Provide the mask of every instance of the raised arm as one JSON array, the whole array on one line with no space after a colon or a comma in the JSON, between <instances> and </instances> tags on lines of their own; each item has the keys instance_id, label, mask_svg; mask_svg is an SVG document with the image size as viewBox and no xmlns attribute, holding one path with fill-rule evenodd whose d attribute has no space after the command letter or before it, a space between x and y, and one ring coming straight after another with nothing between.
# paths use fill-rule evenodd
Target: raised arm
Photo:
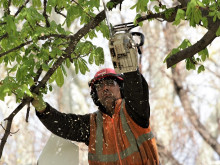
<instances>
[{"instance_id":1,"label":"raised arm","mask_svg":"<svg viewBox=\"0 0 220 165\"><path fill-rule=\"evenodd\" d=\"M135 122L142 127L147 128L149 125L150 110L149 101L149 96L148 85L145 79L138 70L136 71L124 73L124 95L126 106L127 111L128 113Z\"/></svg>"},{"instance_id":2,"label":"raised arm","mask_svg":"<svg viewBox=\"0 0 220 165\"><path fill-rule=\"evenodd\" d=\"M89 141L90 129L89 123L90 125L90 114L85 115L67 114L62 113L56 110L48 104L44 102L42 96L39 96L33 93L34 99L31 104L35 107L37 115L46 128L56 135L64 138L67 139L79 142L83 142L88 145Z\"/></svg>"}]
</instances>

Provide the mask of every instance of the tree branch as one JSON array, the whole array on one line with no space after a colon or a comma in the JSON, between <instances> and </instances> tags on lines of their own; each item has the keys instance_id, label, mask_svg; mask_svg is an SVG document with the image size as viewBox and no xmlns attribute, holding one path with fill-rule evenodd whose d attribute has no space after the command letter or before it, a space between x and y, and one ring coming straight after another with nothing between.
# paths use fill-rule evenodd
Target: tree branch
<instances>
[{"instance_id":1,"label":"tree branch","mask_svg":"<svg viewBox=\"0 0 220 165\"><path fill-rule=\"evenodd\" d=\"M66 39L70 39L71 38L71 34L70 36L57 34L49 34L51 35L47 35L39 37L38 40L45 40L52 37L61 38ZM7 54L17 50L25 46L26 45L27 45L33 42L33 40L29 41L26 41L28 42L23 43L18 46L7 51L2 53L0 53L0 57L1 57Z\"/></svg>"},{"instance_id":2,"label":"tree branch","mask_svg":"<svg viewBox=\"0 0 220 165\"><path fill-rule=\"evenodd\" d=\"M55 12L60 15L66 18L66 15L60 12L57 8L57 6L55 6Z\"/></svg>"},{"instance_id":3,"label":"tree branch","mask_svg":"<svg viewBox=\"0 0 220 165\"><path fill-rule=\"evenodd\" d=\"M9 16L10 14L10 10L11 0L8 0L8 4L6 12Z\"/></svg>"},{"instance_id":4,"label":"tree branch","mask_svg":"<svg viewBox=\"0 0 220 165\"><path fill-rule=\"evenodd\" d=\"M160 18L164 20L165 21L169 22L173 22L175 20L176 14L178 9L182 7L183 6L179 5L177 6L172 8L166 9L172 11L169 17L166 16L166 11L159 13L150 13L144 16L140 17L136 20L137 22L138 23L139 23L145 20L152 19Z\"/></svg>"},{"instance_id":5,"label":"tree branch","mask_svg":"<svg viewBox=\"0 0 220 165\"><path fill-rule=\"evenodd\" d=\"M71 54L75 48L76 45L80 40L83 37L91 30L89 29L93 29L102 22L105 18L105 12L103 11L98 14L88 23L75 34L76 35L70 36L70 40L69 45L66 49L64 54L56 61L43 78L39 83L39 84L31 89L34 89L30 92L37 93L38 93L40 88L44 86L49 79L50 77L62 63L64 60L71 57ZM8 121L7 123L6 130L2 139L0 146L0 159L6 142L9 135L8 131L9 132L11 128L12 121L14 117L27 103L31 102L32 98L28 97L28 98L23 99L21 104L14 110L6 120ZM124 0L120 0L119 3L120 3Z\"/></svg>"},{"instance_id":6,"label":"tree branch","mask_svg":"<svg viewBox=\"0 0 220 165\"><path fill-rule=\"evenodd\" d=\"M30 0L26 0L26 2L21 6L19 8L15 14L14 17L16 17L27 4Z\"/></svg>"},{"instance_id":7,"label":"tree branch","mask_svg":"<svg viewBox=\"0 0 220 165\"><path fill-rule=\"evenodd\" d=\"M6 33L0 37L0 41L8 36L8 33Z\"/></svg>"},{"instance_id":8,"label":"tree branch","mask_svg":"<svg viewBox=\"0 0 220 165\"><path fill-rule=\"evenodd\" d=\"M30 43L34 41L28 41L28 42L20 44L20 45L14 48L0 54L0 58L1 57L7 54L19 49L25 46L26 45L30 44Z\"/></svg>"},{"instance_id":9,"label":"tree branch","mask_svg":"<svg viewBox=\"0 0 220 165\"><path fill-rule=\"evenodd\" d=\"M217 141L208 131L205 127L199 120L193 108L192 108L190 100L186 90L183 87L181 80L181 75L182 74L178 73L178 68L176 67L177 68L172 68L173 79L174 85L175 90L180 99L182 105L190 121L195 128L203 139L204 139L204 141L210 145L214 151L220 155L220 145Z\"/></svg>"},{"instance_id":10,"label":"tree branch","mask_svg":"<svg viewBox=\"0 0 220 165\"><path fill-rule=\"evenodd\" d=\"M168 68L185 59L193 56L197 53L206 48L216 37L216 32L218 29L220 25L220 20L217 20L204 36L196 43L193 45L171 56L166 60L167 64L167 68Z\"/></svg>"},{"instance_id":11,"label":"tree branch","mask_svg":"<svg viewBox=\"0 0 220 165\"><path fill-rule=\"evenodd\" d=\"M8 137L10 134L11 127L14 116L24 107L27 103L31 101L32 98L27 98L29 99L26 99L23 101L22 102L9 116L9 117L4 120L7 120L7 123L5 132L1 140L0 149L0 158L1 158L3 150L4 147Z\"/></svg>"},{"instance_id":12,"label":"tree branch","mask_svg":"<svg viewBox=\"0 0 220 165\"><path fill-rule=\"evenodd\" d=\"M47 0L44 0L44 8L43 15L45 19L46 23L46 27L50 27L50 22L49 24L48 16L46 12L47 2Z\"/></svg>"}]
</instances>

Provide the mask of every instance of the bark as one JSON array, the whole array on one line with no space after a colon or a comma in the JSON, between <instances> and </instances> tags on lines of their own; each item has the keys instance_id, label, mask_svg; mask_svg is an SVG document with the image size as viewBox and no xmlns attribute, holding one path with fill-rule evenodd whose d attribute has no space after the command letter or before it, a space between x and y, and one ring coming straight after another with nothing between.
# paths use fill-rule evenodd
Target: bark
<instances>
[{"instance_id":1,"label":"bark","mask_svg":"<svg viewBox=\"0 0 220 165\"><path fill-rule=\"evenodd\" d=\"M52 75L56 70L62 63L64 61L68 58L71 58L71 54L74 50L76 45L80 40L82 38L92 29L93 29L97 26L104 20L106 16L104 11L102 11L94 17L90 22L83 27L77 32L72 36L70 36L70 40L69 45L66 49L64 54L56 61L43 78L39 83L37 86L32 86L31 89L32 89L31 92L36 93L38 93L40 89L40 88L44 87L47 82ZM12 133L10 132L13 119L16 114L27 104L31 102L32 98L28 97L21 102L21 103L9 116L9 117L4 120L7 120L7 124L5 130L5 132L1 140L0 149L0 159L1 159L4 147L7 141L8 136ZM118 4L123 2L123 0L122 0L115 2L115 0L111 0L116 3L115 4L114 7Z\"/></svg>"},{"instance_id":2,"label":"bark","mask_svg":"<svg viewBox=\"0 0 220 165\"><path fill-rule=\"evenodd\" d=\"M192 107L190 99L186 89L184 89L182 82L182 78L178 67L174 68L172 68L173 81L175 90L177 94L178 95L182 105L191 123L198 132L200 135L209 146L219 155L220 155L220 145L217 141L209 132L206 128L200 121L197 115Z\"/></svg>"},{"instance_id":3,"label":"bark","mask_svg":"<svg viewBox=\"0 0 220 165\"><path fill-rule=\"evenodd\" d=\"M167 68L168 68L187 58L193 57L194 55L204 49L217 37L216 34L217 31L220 26L220 20L217 20L211 27L208 31L198 42L191 46L171 56L167 59Z\"/></svg>"},{"instance_id":4,"label":"bark","mask_svg":"<svg viewBox=\"0 0 220 165\"><path fill-rule=\"evenodd\" d=\"M206 27L208 30L208 32L197 42L191 46L171 56L166 60L167 65L167 69L168 68L187 58L191 58L192 57L196 54L204 49L210 44L211 44L213 40L217 37L216 34L217 31L220 26L220 21L218 18L215 23L214 21L213 23L213 17L208 16L209 12L208 9L199 7L202 13L202 16L207 18L208 23L208 27ZM187 7L187 2L188 4L189 0L180 0L178 1L182 4L168 9L166 9L172 11L172 12L168 18L166 15L166 11L159 13L153 13L149 12L148 14L137 19L137 23L139 23L145 20L156 19L161 19L161 21L174 22L178 9L182 8L181 9L186 11ZM203 25L199 24L197 25L201 25L202 26Z\"/></svg>"}]
</instances>

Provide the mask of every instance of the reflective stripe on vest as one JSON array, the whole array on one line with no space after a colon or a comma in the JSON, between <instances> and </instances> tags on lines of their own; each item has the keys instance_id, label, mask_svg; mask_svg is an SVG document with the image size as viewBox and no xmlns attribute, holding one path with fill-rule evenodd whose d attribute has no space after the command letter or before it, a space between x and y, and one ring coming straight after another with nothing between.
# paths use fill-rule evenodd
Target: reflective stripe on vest
<instances>
[{"instance_id":1,"label":"reflective stripe on vest","mask_svg":"<svg viewBox=\"0 0 220 165\"><path fill-rule=\"evenodd\" d=\"M124 99L123 99L121 104L120 115L122 126L123 129L125 133L130 144L130 147L120 152L120 156L122 160L123 159L133 154L134 153L139 151L138 146L139 148L146 140L150 140L154 137L152 133L152 132L147 133L140 136L136 140L127 122L125 115L123 111ZM115 162L119 160L118 154L116 152L115 154L103 155L103 120L102 115L100 111L98 111L97 114L96 121L97 121L96 140L95 148L96 152L95 154L91 153L88 154L88 159L92 161L107 162Z\"/></svg>"}]
</instances>

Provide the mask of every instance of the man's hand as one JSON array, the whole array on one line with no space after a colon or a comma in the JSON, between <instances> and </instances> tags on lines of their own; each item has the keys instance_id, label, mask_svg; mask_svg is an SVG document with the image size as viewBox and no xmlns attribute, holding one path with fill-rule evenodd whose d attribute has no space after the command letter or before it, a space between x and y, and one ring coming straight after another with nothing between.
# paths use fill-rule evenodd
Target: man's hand
<instances>
[{"instance_id":1,"label":"man's hand","mask_svg":"<svg viewBox=\"0 0 220 165\"><path fill-rule=\"evenodd\" d=\"M43 99L41 95L38 95L34 93L32 93L33 97L32 105L33 105L38 112L42 113L46 108L46 104L43 100Z\"/></svg>"}]
</instances>

